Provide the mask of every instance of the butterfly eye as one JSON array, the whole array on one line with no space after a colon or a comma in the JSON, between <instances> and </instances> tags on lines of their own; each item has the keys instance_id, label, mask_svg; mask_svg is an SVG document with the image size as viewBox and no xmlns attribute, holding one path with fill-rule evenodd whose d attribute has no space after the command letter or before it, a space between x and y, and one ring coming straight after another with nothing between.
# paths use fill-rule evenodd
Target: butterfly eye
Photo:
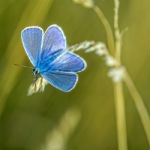
<instances>
[{"instance_id":1,"label":"butterfly eye","mask_svg":"<svg viewBox=\"0 0 150 150\"><path fill-rule=\"evenodd\" d=\"M39 75L39 71L34 68L32 72L32 73L35 77L38 73Z\"/></svg>"}]
</instances>

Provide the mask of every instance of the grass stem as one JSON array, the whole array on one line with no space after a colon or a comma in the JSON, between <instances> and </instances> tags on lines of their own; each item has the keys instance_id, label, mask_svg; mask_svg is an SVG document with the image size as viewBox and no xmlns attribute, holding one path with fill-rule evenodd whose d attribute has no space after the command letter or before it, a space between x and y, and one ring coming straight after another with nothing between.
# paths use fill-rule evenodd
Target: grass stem
<instances>
[{"instance_id":1,"label":"grass stem","mask_svg":"<svg viewBox=\"0 0 150 150\"><path fill-rule=\"evenodd\" d=\"M121 150L126 150L128 149L127 140L127 134L126 123L125 106L123 90L123 84L121 79L119 82L114 83L114 93L115 97L116 111L117 123L118 145L118 149ZM114 0L114 25L115 43L115 57L117 61L119 66L121 65L121 55L122 41L122 37L119 28L119 0ZM118 67L117 65L116 67Z\"/></svg>"},{"instance_id":2,"label":"grass stem","mask_svg":"<svg viewBox=\"0 0 150 150\"><path fill-rule=\"evenodd\" d=\"M114 39L112 30L110 25L107 19L104 14L99 7L95 5L93 8L94 11L97 15L100 20L104 26L106 32L108 45L108 48L111 52L113 54L115 48L114 43Z\"/></svg>"},{"instance_id":3,"label":"grass stem","mask_svg":"<svg viewBox=\"0 0 150 150\"><path fill-rule=\"evenodd\" d=\"M118 145L118 150L125 150L129 149L127 147L127 137L126 124L125 109L124 98L123 91L123 87L122 82L116 82L118 83L114 83L114 92L115 98L116 112L117 128Z\"/></svg>"},{"instance_id":4,"label":"grass stem","mask_svg":"<svg viewBox=\"0 0 150 150\"><path fill-rule=\"evenodd\" d=\"M150 146L150 117L144 103L142 98L134 84L131 78L127 72L125 72L125 74L124 81L133 99L138 112L142 123L147 137L147 139L149 143Z\"/></svg>"}]
</instances>

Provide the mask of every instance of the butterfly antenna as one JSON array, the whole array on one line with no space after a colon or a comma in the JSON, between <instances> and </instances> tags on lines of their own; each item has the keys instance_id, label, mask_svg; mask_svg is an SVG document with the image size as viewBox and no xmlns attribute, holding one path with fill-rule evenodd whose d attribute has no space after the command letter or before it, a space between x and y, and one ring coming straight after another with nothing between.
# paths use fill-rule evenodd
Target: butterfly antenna
<instances>
[{"instance_id":1,"label":"butterfly antenna","mask_svg":"<svg viewBox=\"0 0 150 150\"><path fill-rule=\"evenodd\" d=\"M27 66L26 65L14 64L15 66L22 67L26 68L33 69L33 67Z\"/></svg>"}]
</instances>

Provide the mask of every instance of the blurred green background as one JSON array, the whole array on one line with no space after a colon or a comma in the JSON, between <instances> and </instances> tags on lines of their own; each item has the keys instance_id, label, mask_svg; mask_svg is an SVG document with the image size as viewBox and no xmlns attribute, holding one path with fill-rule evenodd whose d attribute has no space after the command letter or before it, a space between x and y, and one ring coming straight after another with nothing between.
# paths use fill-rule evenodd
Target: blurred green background
<instances>
[{"instance_id":1,"label":"blurred green background","mask_svg":"<svg viewBox=\"0 0 150 150\"><path fill-rule=\"evenodd\" d=\"M29 97L26 96L28 88L32 80L31 70L15 67L13 63L30 65L29 61L24 51L21 43L20 34L21 30L26 26L35 25L41 26L45 29L52 24L57 24L62 27L67 37L68 46L87 40L92 40L106 42L106 37L104 28L93 11L82 7L73 3L71 0L0 0L0 150L117 150L117 136L115 106L114 100L113 85L111 81L107 76L107 70L101 58L92 53L85 54L84 51L78 52L87 62L88 66L86 70L80 74L79 82L76 88L70 93L63 93L48 85L43 93L38 93ZM120 25L122 29L128 27L128 31L124 37L124 41L122 57L124 63L144 100L146 107L150 114L150 69L149 65L150 53L150 1L146 0L120 0L121 4L120 13ZM128 144L129 150L149 150L149 145L142 125L133 101L126 87L124 87L126 111L127 130L128 138ZM95 2L103 11L113 27L113 0L95 0Z\"/></svg>"}]
</instances>

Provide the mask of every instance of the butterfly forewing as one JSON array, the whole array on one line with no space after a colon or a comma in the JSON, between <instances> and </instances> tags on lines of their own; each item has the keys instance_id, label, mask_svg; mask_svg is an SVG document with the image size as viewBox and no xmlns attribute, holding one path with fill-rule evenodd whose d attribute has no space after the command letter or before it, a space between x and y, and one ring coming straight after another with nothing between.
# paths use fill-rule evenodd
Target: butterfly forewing
<instances>
[{"instance_id":1,"label":"butterfly forewing","mask_svg":"<svg viewBox=\"0 0 150 150\"><path fill-rule=\"evenodd\" d=\"M51 25L53 26L49 26L45 33L43 41L42 52L43 53L47 53L47 55L50 55L59 50L63 50L66 49L66 39L64 34L60 27L59 27L56 25Z\"/></svg>"},{"instance_id":2,"label":"butterfly forewing","mask_svg":"<svg viewBox=\"0 0 150 150\"><path fill-rule=\"evenodd\" d=\"M31 62L35 67L38 61L41 49L42 42L42 38L44 34L43 30L39 27L27 27L29 28L25 28L22 32L21 35L23 46Z\"/></svg>"}]
</instances>

